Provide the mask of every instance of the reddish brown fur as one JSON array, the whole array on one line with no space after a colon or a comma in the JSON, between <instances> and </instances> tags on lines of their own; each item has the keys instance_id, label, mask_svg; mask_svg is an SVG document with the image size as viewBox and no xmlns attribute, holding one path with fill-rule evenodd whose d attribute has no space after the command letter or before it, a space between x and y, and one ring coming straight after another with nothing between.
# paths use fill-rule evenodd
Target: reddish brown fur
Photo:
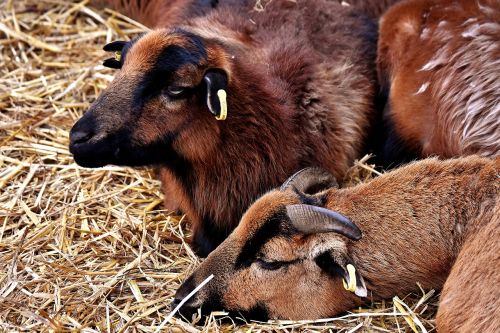
<instances>
[{"instance_id":1,"label":"reddish brown fur","mask_svg":"<svg viewBox=\"0 0 500 333\"><path fill-rule=\"evenodd\" d=\"M258 13L252 18L264 28L250 38L241 32L245 28L238 22L227 24L231 17L229 13L223 11L224 21L219 21L218 13L195 21L189 29L207 38L221 36L234 38L227 41L244 50L240 58L253 59L269 62L268 69L261 68L259 63L233 63L235 74L231 76L234 93L230 94L228 103L234 115L217 128L216 136L225 137L224 142L212 141L213 147L201 147L194 133L185 132L179 149L191 159L203 162L197 173L197 191L194 199L202 204L194 206L191 198L186 198L184 188L178 188L165 196L178 199L179 206L190 218L196 232L200 206L209 211L212 219L228 230L232 229L243 211L258 193L278 184L304 163L311 165L321 165L341 179L352 161L360 155L363 141L374 115L372 111L373 82L370 77L368 64L352 46L343 48L344 43L355 43L360 46L361 40L345 39L327 34L316 34L313 40L324 54L336 51L339 63L333 65L331 61L320 60L323 56L299 46L302 39L300 35L294 40L288 39L290 27L283 23L283 15L304 15L304 21L314 21L319 12L305 12L301 9L294 11L294 4L284 2L285 9L278 10L279 4L269 4L264 13ZM169 170L162 170L162 182L166 191L177 181ZM362 71L356 73L341 66L343 56L350 58L351 65ZM321 117L311 121L300 109L307 109ZM261 113L252 107L258 100L261 110L275 110ZM337 95L335 86L340 87L345 85L348 90ZM231 144L234 148L217 149L215 145ZM297 96L301 96L299 111L293 99ZM242 44L253 39L258 48L250 48L251 44ZM223 22L233 28L230 33L219 23ZM279 36L282 42L265 44ZM318 62L317 68L310 67L309 60ZM344 117L346 111L351 113L352 120ZM301 19L292 17L293 26ZM296 117L298 127L289 121ZM268 142L251 138L266 137ZM322 99L318 105L313 104L315 99ZM263 160L263 156L267 156L270 165ZM322 91L329 91L330 96L323 95ZM366 95L359 94L363 90L367 91ZM239 105L244 105L246 110L240 109ZM259 149L254 145L259 142ZM333 113L328 116L325 111Z\"/></svg>"},{"instance_id":2,"label":"reddish brown fur","mask_svg":"<svg viewBox=\"0 0 500 333\"><path fill-rule=\"evenodd\" d=\"M291 173L306 166L322 166L340 179L355 159L361 156L375 116L374 97L376 88L374 66L376 32L371 20L345 7L324 1L314 1L314 7L307 1L292 2L284 0L268 3L264 12L254 12L249 16L221 7L206 16L189 20L180 28L199 37L208 56L195 65L182 66L172 73L173 83L201 91L188 98L171 100L162 95L145 103L140 110L134 110L134 90L154 64L158 55L170 45L183 46L188 49L197 49L185 34L173 29L154 30L140 38L130 47L120 72L84 118L94 117L99 136L125 127L132 134L128 141L144 147L172 133L177 133L171 145L165 148L165 161L160 171L168 209L179 208L186 213L192 225L196 242L209 242L201 253L207 253L235 227L245 209L261 194L280 183ZM221 69L228 77L228 119L218 122L208 110L205 99L199 97L203 93L202 78L211 69Z\"/></svg>"},{"instance_id":3,"label":"reddish brown fur","mask_svg":"<svg viewBox=\"0 0 500 333\"><path fill-rule=\"evenodd\" d=\"M369 299L379 300L397 295L404 296L418 289L417 282L425 289L439 289L445 284L438 317L438 330L445 332L469 332L475 323L484 328L481 332L494 332L498 325L493 318L500 304L500 295L497 289L499 272L498 231L500 227L500 158L493 160L472 156L466 158L444 161L430 159L414 163L352 188L326 190L303 200L292 190L273 191L265 195L249 208L238 227L200 266L179 290L176 298L180 299L210 274L214 274L214 279L197 294L186 306L192 309L201 306L208 310L226 310L245 313L252 318L253 308L265 308L270 318L309 319L332 316L363 303L363 299L343 289L340 278L325 273L316 263L317 257L328 252L338 265L351 261L366 283ZM346 216L361 229L363 236L360 241L352 241L335 233L304 234L294 229L290 220L282 215L285 207L310 199ZM263 245L252 258L251 265L238 268L238 260L251 239L253 244L262 241ZM292 263L275 271L261 268L258 257L268 262L284 261ZM210 299L221 299L220 308L210 307ZM279 231L274 237L270 225L274 225ZM262 234L263 239L255 238L261 230L268 230Z\"/></svg>"},{"instance_id":4,"label":"reddish brown fur","mask_svg":"<svg viewBox=\"0 0 500 333\"><path fill-rule=\"evenodd\" d=\"M500 2L496 0L406 0L395 5L381 18L378 52L378 66L380 79L390 91L388 116L397 134L407 146L421 156L438 155L447 157L471 154L480 154L486 156L499 156L500 149Z\"/></svg>"}]
</instances>

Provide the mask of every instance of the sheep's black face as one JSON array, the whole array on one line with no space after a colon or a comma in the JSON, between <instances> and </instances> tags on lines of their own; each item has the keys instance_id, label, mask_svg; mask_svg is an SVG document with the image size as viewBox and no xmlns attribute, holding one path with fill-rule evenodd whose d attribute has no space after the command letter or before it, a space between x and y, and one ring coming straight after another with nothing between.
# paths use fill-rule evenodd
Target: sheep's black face
<instances>
[{"instance_id":1,"label":"sheep's black face","mask_svg":"<svg viewBox=\"0 0 500 333\"><path fill-rule=\"evenodd\" d=\"M172 157L172 143L176 136L174 131L166 130L152 140L147 140L139 136L142 130L137 127L141 122L141 112L127 111L131 108L122 101L115 104L106 103L108 93L104 93L91 108L73 127L70 133L70 150L78 164L85 167L99 167L109 164L136 166L161 163Z\"/></svg>"},{"instance_id":2,"label":"sheep's black face","mask_svg":"<svg viewBox=\"0 0 500 333\"><path fill-rule=\"evenodd\" d=\"M112 64L114 68L121 68L114 80L95 102L83 117L74 125L70 133L70 150L79 165L87 167L99 167L109 164L136 166L156 164L178 164L192 157L210 153L211 147L207 137L218 137L218 124L213 115L217 116L222 106L216 97L218 90L227 88L227 72L215 64L209 63L207 52L214 50L207 49L201 38L184 31L176 30L172 32L154 31L128 43L113 43L111 48L123 47L116 59L106 59L106 64Z\"/></svg>"},{"instance_id":3,"label":"sheep's black face","mask_svg":"<svg viewBox=\"0 0 500 333\"><path fill-rule=\"evenodd\" d=\"M100 126L96 124L97 118L90 112L85 115L74 125L70 134L70 150L78 164L82 166L91 168L100 167L110 164L129 166L138 166L163 163L164 159L173 155L171 144L173 136L165 135L161 141L151 143L144 145L133 141L133 129L125 126L110 134L98 136L96 133Z\"/></svg>"},{"instance_id":4,"label":"sheep's black face","mask_svg":"<svg viewBox=\"0 0 500 333\"><path fill-rule=\"evenodd\" d=\"M74 156L75 161L80 165L86 167L100 167L112 163L116 158L117 152L113 151L113 147L118 147L117 143L112 143L113 140L108 136L104 139L98 140L95 139L96 119L88 113L78 121L73 127L70 133L70 151Z\"/></svg>"}]
</instances>

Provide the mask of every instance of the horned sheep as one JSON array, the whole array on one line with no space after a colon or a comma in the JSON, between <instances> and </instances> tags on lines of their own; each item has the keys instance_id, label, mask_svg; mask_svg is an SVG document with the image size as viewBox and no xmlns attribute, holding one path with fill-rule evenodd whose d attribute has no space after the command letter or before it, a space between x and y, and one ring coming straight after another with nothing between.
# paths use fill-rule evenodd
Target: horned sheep
<instances>
[{"instance_id":1,"label":"horned sheep","mask_svg":"<svg viewBox=\"0 0 500 333\"><path fill-rule=\"evenodd\" d=\"M438 332L497 332L499 328L500 284L500 157L495 160L472 156L464 158L442 161L433 158L413 163L351 188L328 188L334 181L334 177L319 169L306 169L294 175L277 190L267 193L250 207L235 230L195 271L176 292L175 304L179 303L193 287L212 274L214 278L183 306L182 314L187 315L200 307L204 313L213 310L225 310L248 319L314 319L333 316L371 300L379 300L418 291L417 282L423 289L443 289L437 316Z\"/></svg>"}]
</instances>

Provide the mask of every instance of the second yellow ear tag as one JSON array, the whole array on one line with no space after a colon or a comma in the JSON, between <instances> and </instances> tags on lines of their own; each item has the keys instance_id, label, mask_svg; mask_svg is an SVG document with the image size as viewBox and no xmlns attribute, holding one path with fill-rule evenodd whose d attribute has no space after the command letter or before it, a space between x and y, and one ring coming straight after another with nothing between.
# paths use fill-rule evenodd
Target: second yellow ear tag
<instances>
[{"instance_id":1,"label":"second yellow ear tag","mask_svg":"<svg viewBox=\"0 0 500 333\"><path fill-rule=\"evenodd\" d=\"M219 99L221 109L220 111L220 115L215 117L218 120L225 120L227 117L227 94L225 90L221 89L217 91L217 95Z\"/></svg>"},{"instance_id":2,"label":"second yellow ear tag","mask_svg":"<svg viewBox=\"0 0 500 333\"><path fill-rule=\"evenodd\" d=\"M349 284L346 283L344 279L342 279L343 284L344 288L348 291L355 292L356 288L356 281L355 268L352 264L348 264L346 268L347 268L348 273L349 277Z\"/></svg>"},{"instance_id":3,"label":"second yellow ear tag","mask_svg":"<svg viewBox=\"0 0 500 333\"><path fill-rule=\"evenodd\" d=\"M115 60L120 61L121 59L121 52L119 51L115 51Z\"/></svg>"}]
</instances>

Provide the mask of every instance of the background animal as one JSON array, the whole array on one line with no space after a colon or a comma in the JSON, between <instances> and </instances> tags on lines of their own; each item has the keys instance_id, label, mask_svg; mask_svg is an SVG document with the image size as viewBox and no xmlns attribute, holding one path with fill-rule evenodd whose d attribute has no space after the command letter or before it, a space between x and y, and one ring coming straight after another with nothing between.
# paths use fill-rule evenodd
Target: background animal
<instances>
[{"instance_id":1,"label":"background animal","mask_svg":"<svg viewBox=\"0 0 500 333\"><path fill-rule=\"evenodd\" d=\"M380 33L378 45L378 67L380 80L383 87L390 92L385 116L389 135L385 148L385 155L389 161L407 150L411 157L437 155L448 157L475 154L486 156L499 156L500 149L500 2L496 0L471 1L467 0L407 0L399 3L390 8L380 21Z\"/></svg>"},{"instance_id":2,"label":"background animal","mask_svg":"<svg viewBox=\"0 0 500 333\"><path fill-rule=\"evenodd\" d=\"M237 8L247 11L265 9L271 1L269 0L262 1L252 0L152 0L148 1L132 0L92 0L93 4L103 7L110 7L152 28L166 27L170 25L181 24L186 20L198 16L206 15L211 10L219 6L226 6L234 9ZM349 6L367 15L377 19L393 4L401 0L351 0L347 1L333 0L345 6Z\"/></svg>"},{"instance_id":3,"label":"background animal","mask_svg":"<svg viewBox=\"0 0 500 333\"><path fill-rule=\"evenodd\" d=\"M411 164L354 187L342 189L326 188L329 173L316 169L307 169L294 175L278 190L269 192L250 207L235 230L197 269L177 291L176 303L209 275L214 273L214 278L184 306L184 314L188 314L201 306L202 311L228 310L235 314L241 313L248 319L313 319L333 316L370 300L378 300L398 295L404 296L418 288L417 282L425 289L444 287L438 318L438 332L470 332L474 324L484 332L496 332L500 294L498 290L500 250L498 240L500 201L500 158L493 160L474 156L444 161L429 159ZM344 289L342 280L354 285L351 292ZM349 273L349 264L355 268L355 272Z\"/></svg>"},{"instance_id":4,"label":"background animal","mask_svg":"<svg viewBox=\"0 0 500 333\"><path fill-rule=\"evenodd\" d=\"M199 16L205 15L218 6L238 7L250 9L255 1L249 0L151 0L147 1L135 0L92 0L93 4L102 7L109 7L120 12L125 15L151 28L160 28L183 23L186 20Z\"/></svg>"},{"instance_id":5,"label":"background animal","mask_svg":"<svg viewBox=\"0 0 500 333\"><path fill-rule=\"evenodd\" d=\"M114 80L72 129L70 135L70 149L77 163L87 167L98 167L106 164L159 166L168 209L179 208L186 213L193 227L194 241L199 253L205 255L221 242L237 224L245 209L261 194L279 184L290 174L306 166L319 166L328 170L340 180L356 158L362 156L376 116L374 102L377 89L375 69L376 28L371 19L343 6L323 1L306 1L292 2L283 0L270 2L265 10L246 16L225 8L217 8L208 15L190 20L181 26L151 31L129 42L113 42L105 50L121 52L117 59L109 58L106 64L120 69ZM225 107L227 101L227 120L219 121ZM227 93L227 100L219 96L220 91Z\"/></svg>"}]
</instances>

